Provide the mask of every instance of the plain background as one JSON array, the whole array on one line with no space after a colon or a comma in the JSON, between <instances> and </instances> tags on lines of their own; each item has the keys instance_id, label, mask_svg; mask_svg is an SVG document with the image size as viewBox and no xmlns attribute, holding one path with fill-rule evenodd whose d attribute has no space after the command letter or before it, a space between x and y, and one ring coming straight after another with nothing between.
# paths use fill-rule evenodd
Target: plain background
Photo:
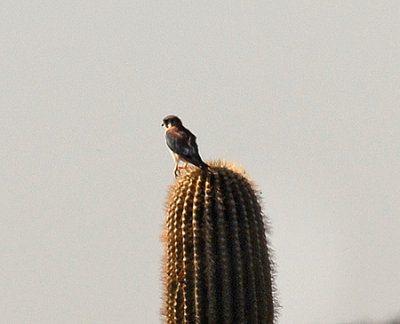
<instances>
[{"instance_id":1,"label":"plain background","mask_svg":"<svg viewBox=\"0 0 400 324\"><path fill-rule=\"evenodd\" d=\"M276 253L278 295L282 306L279 324L379 322L398 316L400 309L400 8L399 1L280 1L258 3L241 1L52 1L3 0L0 6L0 198L0 323L160 323L162 245L160 240L167 189L173 182L173 162L165 146L161 119L168 114L177 114L197 136L201 154L205 160L222 159L234 161L244 167L262 192L264 209L272 224L271 243Z\"/></svg>"}]
</instances>

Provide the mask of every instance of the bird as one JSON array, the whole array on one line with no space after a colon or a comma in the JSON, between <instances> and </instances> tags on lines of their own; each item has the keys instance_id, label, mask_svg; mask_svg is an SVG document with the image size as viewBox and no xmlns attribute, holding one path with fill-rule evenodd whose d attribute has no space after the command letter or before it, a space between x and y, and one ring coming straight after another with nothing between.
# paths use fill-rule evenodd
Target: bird
<instances>
[{"instance_id":1,"label":"bird","mask_svg":"<svg viewBox=\"0 0 400 324\"><path fill-rule=\"evenodd\" d=\"M165 133L166 143L172 154L175 164L174 174L176 178L180 172L180 168L186 168L189 163L204 170L208 170L209 166L201 159L196 141L196 136L184 127L180 118L174 115L168 115L163 120L161 126L165 126ZM179 163L181 161L185 162L185 167L179 167Z\"/></svg>"}]
</instances>

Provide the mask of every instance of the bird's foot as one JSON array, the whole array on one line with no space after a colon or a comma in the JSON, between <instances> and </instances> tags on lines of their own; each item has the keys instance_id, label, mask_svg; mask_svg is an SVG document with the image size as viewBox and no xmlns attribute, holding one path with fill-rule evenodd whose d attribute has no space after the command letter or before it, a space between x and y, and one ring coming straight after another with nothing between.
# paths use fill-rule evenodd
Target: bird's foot
<instances>
[{"instance_id":1,"label":"bird's foot","mask_svg":"<svg viewBox=\"0 0 400 324\"><path fill-rule=\"evenodd\" d=\"M176 177L178 177L179 176L182 169L186 169L188 167L188 163L185 163L185 165L177 165L174 171L175 178Z\"/></svg>"}]
</instances>

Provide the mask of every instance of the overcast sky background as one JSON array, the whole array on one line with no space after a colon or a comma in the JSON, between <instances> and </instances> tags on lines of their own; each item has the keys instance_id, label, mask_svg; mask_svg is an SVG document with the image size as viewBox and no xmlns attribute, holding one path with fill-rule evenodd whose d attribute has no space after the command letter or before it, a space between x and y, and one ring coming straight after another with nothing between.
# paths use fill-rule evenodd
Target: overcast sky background
<instances>
[{"instance_id":1,"label":"overcast sky background","mask_svg":"<svg viewBox=\"0 0 400 324\"><path fill-rule=\"evenodd\" d=\"M382 321L400 313L400 7L399 1L282 1L257 3L240 1L51 1L3 0L0 6L0 287L0 323L160 323L162 245L160 240L167 189L173 182L173 161L165 146L161 120L166 114L176 113L197 136L203 158L235 161L244 167L262 191L264 208L270 219L273 231L270 237L277 265L277 287L282 308L279 324L348 323L361 320Z\"/></svg>"}]
</instances>

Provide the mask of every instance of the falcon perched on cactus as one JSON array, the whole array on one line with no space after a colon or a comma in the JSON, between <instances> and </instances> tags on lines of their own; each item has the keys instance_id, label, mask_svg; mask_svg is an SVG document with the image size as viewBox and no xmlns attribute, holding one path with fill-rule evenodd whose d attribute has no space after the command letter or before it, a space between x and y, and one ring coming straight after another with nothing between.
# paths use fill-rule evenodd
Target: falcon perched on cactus
<instances>
[{"instance_id":1,"label":"falcon perched on cactus","mask_svg":"<svg viewBox=\"0 0 400 324\"><path fill-rule=\"evenodd\" d=\"M166 143L171 152L176 164L175 166L174 173L175 177L177 177L179 173L179 168L186 168L188 163L190 163L206 171L209 167L201 158L198 151L198 147L196 143L196 136L183 126L182 122L177 116L171 115L167 115L163 120L161 126L165 126L166 130L165 133L166 139ZM185 163L185 167L179 167L179 162L182 161Z\"/></svg>"}]
</instances>

